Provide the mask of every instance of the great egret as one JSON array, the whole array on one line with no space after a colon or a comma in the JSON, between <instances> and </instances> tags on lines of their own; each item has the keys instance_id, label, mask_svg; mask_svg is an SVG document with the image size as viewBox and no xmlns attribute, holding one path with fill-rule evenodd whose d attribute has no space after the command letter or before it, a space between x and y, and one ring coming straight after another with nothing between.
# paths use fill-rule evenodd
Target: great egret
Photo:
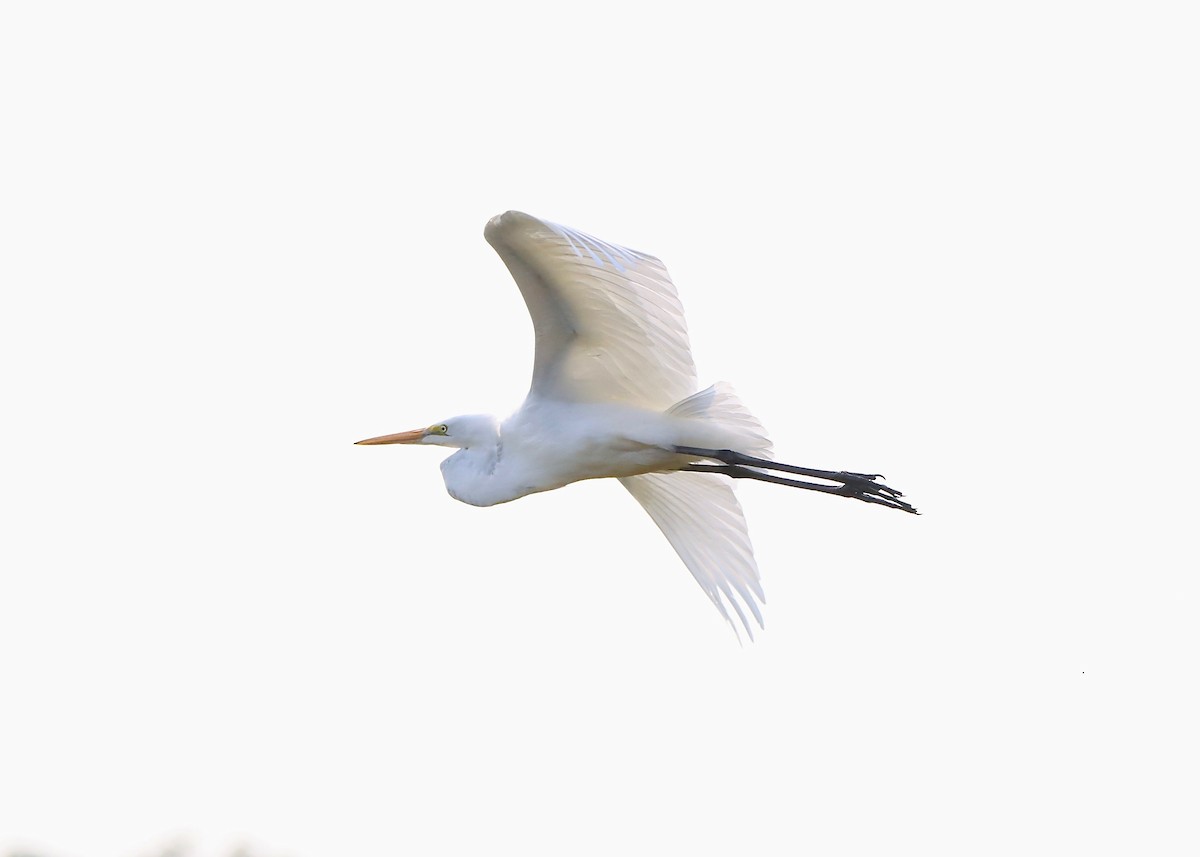
<instances>
[{"instance_id":1,"label":"great egret","mask_svg":"<svg viewBox=\"0 0 1200 857\"><path fill-rule=\"evenodd\" d=\"M489 221L483 234L510 270L526 302L534 326L535 350L532 385L522 407L503 421L483 414L453 417L424 428L358 441L360 445L425 444L459 449L440 464L449 495L470 505L491 506L588 478L615 477L641 503L724 618L736 629L724 603L728 601L750 638L754 635L743 605L763 628L759 602L765 601L742 510L733 493L731 479L747 478L844 496L916 513L899 492L876 481L880 475L810 469L773 462L767 433L727 384L719 383L699 391L681 304L663 264L657 259L512 210ZM769 471L806 476L823 482L799 481Z\"/></svg>"}]
</instances>

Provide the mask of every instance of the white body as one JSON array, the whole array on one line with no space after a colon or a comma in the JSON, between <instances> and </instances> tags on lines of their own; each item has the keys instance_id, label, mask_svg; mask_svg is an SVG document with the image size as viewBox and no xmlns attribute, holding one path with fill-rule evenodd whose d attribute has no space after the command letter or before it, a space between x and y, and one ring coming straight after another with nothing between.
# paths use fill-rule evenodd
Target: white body
<instances>
[{"instance_id":1,"label":"white body","mask_svg":"<svg viewBox=\"0 0 1200 857\"><path fill-rule=\"evenodd\" d=\"M476 506L490 506L590 478L627 477L654 472L676 471L694 459L672 452L674 446L747 449L748 437L715 422L623 405L548 400L531 395L517 412L500 423L477 417L482 436L442 462L441 468L448 493L457 500Z\"/></svg>"}]
</instances>

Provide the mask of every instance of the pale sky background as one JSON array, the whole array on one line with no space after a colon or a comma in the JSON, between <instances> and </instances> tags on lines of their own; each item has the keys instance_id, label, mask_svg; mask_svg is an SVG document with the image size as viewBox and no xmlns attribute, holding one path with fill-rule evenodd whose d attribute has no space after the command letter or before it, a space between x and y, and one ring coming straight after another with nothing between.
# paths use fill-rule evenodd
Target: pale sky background
<instances>
[{"instance_id":1,"label":"pale sky background","mask_svg":"<svg viewBox=\"0 0 1200 857\"><path fill-rule=\"evenodd\" d=\"M730 4L55 3L5 4L0 15L0 256L4 418L0 424L0 855L19 848L54 857L142 857L173 841L216 856L244 843L262 855L961 854L1195 854L1200 848L1195 416L1198 156L1196 19L1189 3L910 3ZM681 292L703 383L728 379L772 432L781 461L884 473L924 511L922 518L761 483L740 486L767 593L767 631L742 648L640 507L614 482L592 482L481 511L448 498L437 468L443 449L355 448L352 441L469 412L514 410L528 386L533 338L517 288L481 234L487 218L513 207L663 258Z\"/></svg>"}]
</instances>

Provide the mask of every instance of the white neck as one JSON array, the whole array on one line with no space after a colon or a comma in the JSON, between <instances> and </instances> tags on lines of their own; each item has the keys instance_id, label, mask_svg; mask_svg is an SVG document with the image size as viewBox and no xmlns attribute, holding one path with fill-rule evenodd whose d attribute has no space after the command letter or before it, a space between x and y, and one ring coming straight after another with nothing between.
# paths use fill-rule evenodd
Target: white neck
<instances>
[{"instance_id":1,"label":"white neck","mask_svg":"<svg viewBox=\"0 0 1200 857\"><path fill-rule=\"evenodd\" d=\"M489 506L515 499L520 494L514 494L509 487L500 466L503 458L503 443L497 426L495 436L485 439L479 438L441 462L443 477L448 493L457 500L476 506Z\"/></svg>"}]
</instances>

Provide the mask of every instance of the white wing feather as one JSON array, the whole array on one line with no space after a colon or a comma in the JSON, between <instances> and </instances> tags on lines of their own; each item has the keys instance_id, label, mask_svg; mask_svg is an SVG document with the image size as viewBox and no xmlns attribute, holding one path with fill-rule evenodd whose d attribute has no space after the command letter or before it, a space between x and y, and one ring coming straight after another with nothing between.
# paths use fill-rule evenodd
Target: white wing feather
<instances>
[{"instance_id":1,"label":"white wing feather","mask_svg":"<svg viewBox=\"0 0 1200 857\"><path fill-rule=\"evenodd\" d=\"M753 632L742 603L760 627L764 626L758 603L766 603L743 513L728 479L715 474L692 472L669 472L626 477L619 480L649 514L679 555L689 570L726 620L734 624L721 597L731 605L752 640Z\"/></svg>"},{"instance_id":2,"label":"white wing feather","mask_svg":"<svg viewBox=\"0 0 1200 857\"><path fill-rule=\"evenodd\" d=\"M663 410L696 391L697 380L681 303L664 265L657 259L512 210L490 220L484 235L506 264L523 295L533 321L535 336L535 359L530 395L563 401L618 403Z\"/></svg>"}]
</instances>

